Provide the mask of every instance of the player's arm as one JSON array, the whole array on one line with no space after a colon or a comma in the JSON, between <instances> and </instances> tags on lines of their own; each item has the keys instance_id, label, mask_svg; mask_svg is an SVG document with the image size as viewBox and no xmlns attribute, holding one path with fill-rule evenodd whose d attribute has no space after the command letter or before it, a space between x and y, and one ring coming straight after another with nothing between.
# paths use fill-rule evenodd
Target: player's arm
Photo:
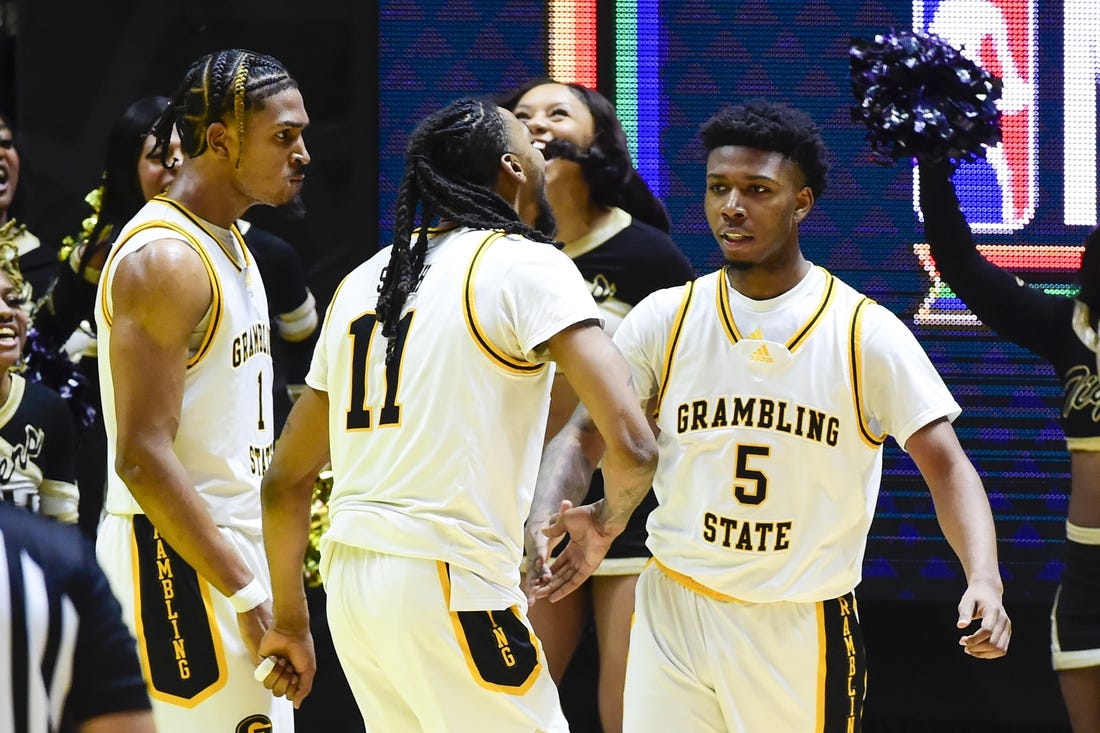
<instances>
[{"instance_id":1,"label":"player's arm","mask_svg":"<svg viewBox=\"0 0 1100 733\"><path fill-rule=\"evenodd\" d=\"M298 706L311 690L316 663L309 621L302 569L309 536L312 493L315 480L329 459L328 393L307 386L289 414L285 428L276 444L272 462L262 481L263 523L265 545L272 582L274 619L259 648L261 655L278 657L291 663L292 675L281 674L279 669L273 670L264 684L278 696L284 694Z\"/></svg>"},{"instance_id":2,"label":"player's arm","mask_svg":"<svg viewBox=\"0 0 1100 733\"><path fill-rule=\"evenodd\" d=\"M184 560L221 593L229 597L255 579L252 572L230 543L222 536L172 447L179 426L190 335L211 305L212 293L208 275L198 254L177 239L153 242L119 262L111 288L113 300L110 355L118 429L115 468L151 522Z\"/></svg>"},{"instance_id":3,"label":"player's arm","mask_svg":"<svg viewBox=\"0 0 1100 733\"><path fill-rule=\"evenodd\" d=\"M960 642L969 655L984 658L996 658L1006 654L1011 635L1011 622L1002 604L1003 585L998 566L995 529L991 509L980 478L959 444L955 431L946 418L940 418L919 429L906 442L905 449L910 454L930 489L938 521L945 536L963 566L967 581L967 589L959 604L958 628L965 628L973 619L982 618L981 628L973 634L961 638Z\"/></svg>"},{"instance_id":4,"label":"player's arm","mask_svg":"<svg viewBox=\"0 0 1100 733\"><path fill-rule=\"evenodd\" d=\"M571 546L555 561L553 578L538 592L556 601L577 587L596 569L614 538L624 530L628 519L650 488L657 464L657 448L653 432L640 406L632 384L630 368L608 336L598 325L585 323L564 330L547 341L554 360L561 364L582 404L562 432L547 446L536 489L539 513L560 505L560 500L579 501L583 496L594 469L601 458L606 498L593 505L572 509L551 520L548 530L553 537L569 531Z\"/></svg>"},{"instance_id":5,"label":"player's arm","mask_svg":"<svg viewBox=\"0 0 1100 733\"><path fill-rule=\"evenodd\" d=\"M1060 352L1067 322L1066 299L1029 286L1011 273L997 266L978 251L976 242L964 216L951 176L954 168L950 163L921 164L921 205L925 221L925 233L940 276L976 316L1000 335L1027 349L1046 356Z\"/></svg>"}]
</instances>

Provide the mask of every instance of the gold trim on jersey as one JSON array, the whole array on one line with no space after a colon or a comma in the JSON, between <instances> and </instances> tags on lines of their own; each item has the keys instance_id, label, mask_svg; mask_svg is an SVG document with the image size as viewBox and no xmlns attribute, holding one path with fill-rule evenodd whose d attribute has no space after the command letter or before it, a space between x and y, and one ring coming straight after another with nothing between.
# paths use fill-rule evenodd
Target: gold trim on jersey
<instances>
[{"instance_id":1,"label":"gold trim on jersey","mask_svg":"<svg viewBox=\"0 0 1100 733\"><path fill-rule=\"evenodd\" d=\"M853 392L853 397L860 437L869 447L878 448L885 442L887 436L885 432L879 436L874 435L870 427L868 418L864 410L864 401L862 395L862 382L861 378L862 370L861 327L864 307L875 302L869 298L863 297L856 305L853 311L849 331L849 362Z\"/></svg>"},{"instance_id":2,"label":"gold trim on jersey","mask_svg":"<svg viewBox=\"0 0 1100 733\"><path fill-rule=\"evenodd\" d=\"M836 290L834 276L826 270L822 269L826 277L826 284L825 291L818 306L809 320L786 344L789 351L793 352L801 344L808 339L810 335L823 320L823 315L829 308L834 298Z\"/></svg>"},{"instance_id":3,"label":"gold trim on jersey","mask_svg":"<svg viewBox=\"0 0 1100 733\"><path fill-rule=\"evenodd\" d=\"M571 259L575 259L596 249L613 237L629 227L633 220L632 216L627 212L617 207L612 207L602 222L598 223L596 228L575 241L565 244L562 251Z\"/></svg>"},{"instance_id":4,"label":"gold trim on jersey","mask_svg":"<svg viewBox=\"0 0 1100 733\"><path fill-rule=\"evenodd\" d=\"M725 602L731 602L746 603L741 599L724 594L705 585L684 574L678 572L668 567L655 558L652 559L653 563L663 572L676 582L691 591L710 599Z\"/></svg>"},{"instance_id":5,"label":"gold trim on jersey","mask_svg":"<svg viewBox=\"0 0 1100 733\"><path fill-rule=\"evenodd\" d=\"M542 661L543 655L541 644L536 635L528 628L531 643L535 650L537 662L532 669L527 678L521 685L514 686L500 685L486 681L478 667L469 646L458 612L450 610L451 586L447 562L436 561L442 591L454 633L471 676L478 686L491 691L516 696L521 696L527 693L539 678L543 667ZM520 615L518 608L514 605L498 613L513 613L518 619ZM494 611L484 611L489 615Z\"/></svg>"},{"instance_id":6,"label":"gold trim on jersey","mask_svg":"<svg viewBox=\"0 0 1100 733\"><path fill-rule=\"evenodd\" d=\"M101 307L106 325L110 328L113 324L113 318L109 304L108 291L116 273L108 268L113 264L114 256L121 251L123 245L137 234L148 229L159 228L167 229L183 237L200 257L207 272L212 292L211 305L208 312L209 322L200 345L186 363L188 369L194 366L206 355L215 336L222 319L222 291L219 277L209 255L193 235L174 222L163 220L152 220L136 226L121 240L114 245L103 269L105 276L101 277ZM110 277L106 276L110 271Z\"/></svg>"},{"instance_id":7,"label":"gold trim on jersey","mask_svg":"<svg viewBox=\"0 0 1100 733\"><path fill-rule=\"evenodd\" d=\"M654 419L659 418L665 392L669 382L676 348L683 330L685 320L693 295L696 281L691 281L685 284L685 291L682 297L680 305L675 315L664 357L662 362L663 370L657 395L656 406L654 410Z\"/></svg>"},{"instance_id":8,"label":"gold trim on jersey","mask_svg":"<svg viewBox=\"0 0 1100 733\"><path fill-rule=\"evenodd\" d=\"M816 614L818 642L817 693L816 698L816 719L815 732L825 731L826 721L826 686L828 666L827 643L827 633L825 619L825 609L824 602L819 601L814 604Z\"/></svg>"},{"instance_id":9,"label":"gold trim on jersey","mask_svg":"<svg viewBox=\"0 0 1100 733\"><path fill-rule=\"evenodd\" d=\"M1087 527L1076 524L1067 520L1066 523L1066 535L1067 539L1076 543L1096 546L1100 546L1100 527Z\"/></svg>"},{"instance_id":10,"label":"gold trim on jersey","mask_svg":"<svg viewBox=\"0 0 1100 733\"><path fill-rule=\"evenodd\" d=\"M826 278L825 289L820 302L804 325L786 342L787 350L793 353L795 349L807 340L809 336L823 320L823 316L833 301L836 288L834 275L820 267ZM720 273L716 296L716 304L721 324L730 341L735 344L743 338L737 328L730 304L728 291L730 287L727 276L728 267L723 267Z\"/></svg>"},{"instance_id":11,"label":"gold trim on jersey","mask_svg":"<svg viewBox=\"0 0 1100 733\"><path fill-rule=\"evenodd\" d=\"M457 229L459 225L454 223L441 224L437 226L429 226L426 231L429 237L437 236L448 233ZM415 227L412 232L412 238L415 239L424 228L422 227Z\"/></svg>"},{"instance_id":12,"label":"gold trim on jersey","mask_svg":"<svg viewBox=\"0 0 1100 733\"><path fill-rule=\"evenodd\" d=\"M474 299L474 279L482 257L492 243L504 237L504 232L491 232L478 247L468 267L464 283L462 304L464 319L472 338L479 348L490 360L507 371L518 374L534 374L544 370L547 365L517 360L510 357L494 345L482 328L476 314Z\"/></svg>"},{"instance_id":13,"label":"gold trim on jersey","mask_svg":"<svg viewBox=\"0 0 1100 733\"><path fill-rule=\"evenodd\" d=\"M12 418L22 402L26 387L26 381L22 376L12 371L9 371L11 382L8 395L5 402L0 408L0 425L6 425Z\"/></svg>"},{"instance_id":14,"label":"gold trim on jersey","mask_svg":"<svg viewBox=\"0 0 1100 733\"><path fill-rule=\"evenodd\" d=\"M223 252L238 271L242 271L251 264L250 254L244 242L243 236L235 222L230 226L229 230L240 248L244 261L243 265L239 262L235 253L226 248L225 243L209 228L208 223L193 213L182 204L160 193L152 199L154 201L171 206L216 242L219 248Z\"/></svg>"},{"instance_id":15,"label":"gold trim on jersey","mask_svg":"<svg viewBox=\"0 0 1100 733\"><path fill-rule=\"evenodd\" d=\"M1081 437L1067 437L1066 442L1068 450L1072 451L1093 452L1100 451L1100 436L1085 436Z\"/></svg>"}]
</instances>

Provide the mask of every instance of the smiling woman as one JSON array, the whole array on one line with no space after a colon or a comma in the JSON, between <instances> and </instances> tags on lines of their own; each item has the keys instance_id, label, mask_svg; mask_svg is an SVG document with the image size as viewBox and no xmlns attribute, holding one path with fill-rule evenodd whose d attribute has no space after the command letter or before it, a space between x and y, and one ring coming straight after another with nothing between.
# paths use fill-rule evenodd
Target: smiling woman
<instances>
[{"instance_id":1,"label":"smiling woman","mask_svg":"<svg viewBox=\"0 0 1100 733\"><path fill-rule=\"evenodd\" d=\"M43 385L27 381L17 371L22 361L23 347L26 341L29 320L27 310L29 289L19 269L16 247L5 237L15 229L10 222L0 228L0 502L11 503L69 523L77 520L78 491L75 482L75 428L68 407L59 395Z\"/></svg>"}]
</instances>

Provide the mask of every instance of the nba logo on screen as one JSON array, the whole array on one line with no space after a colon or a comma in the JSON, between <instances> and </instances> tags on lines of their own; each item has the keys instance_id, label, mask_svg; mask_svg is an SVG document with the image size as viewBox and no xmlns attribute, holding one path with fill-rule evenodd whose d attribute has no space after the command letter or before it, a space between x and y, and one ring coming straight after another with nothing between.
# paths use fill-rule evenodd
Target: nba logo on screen
<instances>
[{"instance_id":1,"label":"nba logo on screen","mask_svg":"<svg viewBox=\"0 0 1100 733\"><path fill-rule=\"evenodd\" d=\"M1036 179L1035 130L1036 121L1034 0L913 0L915 30L936 34L963 52L966 56L1004 81L1000 106L1002 114L1002 143L995 148L988 149L986 158L962 164L953 177L966 218L975 232L1006 233L1020 229L1030 222L1034 214ZM915 191L915 202L920 195Z\"/></svg>"}]
</instances>

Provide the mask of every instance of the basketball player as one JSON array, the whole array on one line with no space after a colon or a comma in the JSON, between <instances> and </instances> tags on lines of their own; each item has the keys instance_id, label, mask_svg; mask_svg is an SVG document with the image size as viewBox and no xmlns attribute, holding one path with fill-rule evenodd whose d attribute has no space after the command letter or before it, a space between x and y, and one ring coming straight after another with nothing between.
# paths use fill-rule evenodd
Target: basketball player
<instances>
[{"instance_id":1,"label":"basketball player","mask_svg":"<svg viewBox=\"0 0 1100 733\"><path fill-rule=\"evenodd\" d=\"M280 62L271 57L237 49L214 52L195 61L153 131L162 161L174 126L187 161L166 192L151 199L121 231L100 276L96 315L109 467L106 515L99 531L97 551L137 639L158 728L165 730L292 731L292 706L274 698L253 677L258 642L271 620L267 574L260 532L259 480L270 459L273 437L269 327L264 286L235 222L253 204L283 205L299 193L309 158L302 136L308 120L297 84Z\"/></svg>"},{"instance_id":2,"label":"basketball player","mask_svg":"<svg viewBox=\"0 0 1100 733\"><path fill-rule=\"evenodd\" d=\"M650 292L694 279L693 266L668 234L670 223L666 209L634 167L623 128L612 103L595 89L537 78L525 84L501 103L528 127L536 145L547 159L547 194L558 225L557 236L585 280L603 315L605 330L612 335L626 312ZM622 694L636 580L650 555L645 546L645 521L657 498L650 491L589 581L561 603L532 605L528 615L545 649L550 670L563 693L563 706L568 717L572 708L597 708L603 733L622 733ZM598 647L598 683L593 690L587 685L562 685L565 674L581 644L592 643L584 631L591 624ZM578 402L562 369L556 370L546 434L547 440L557 433L572 414ZM602 497L602 477L597 468L585 504ZM532 514L554 514L559 505L532 508Z\"/></svg>"},{"instance_id":3,"label":"basketball player","mask_svg":"<svg viewBox=\"0 0 1100 733\"><path fill-rule=\"evenodd\" d=\"M547 234L554 220L544 193L544 160L525 126L509 112L483 101L466 98L428 116L411 134L395 216L394 242L351 273L338 289L326 317L304 391L292 411L263 485L264 526L273 582L275 619L260 652L288 660L301 680L268 685L298 702L309 692L314 664L303 595L301 565L309 522L310 490L318 469L331 457L334 481L329 508L332 526L321 541L331 635L369 731L444 732L564 731L568 729L540 646L531 629L519 577L524 523L531 505L556 362L560 362L606 438L605 499L572 511L591 517L593 551L579 566L590 575L649 488L657 457L654 437L629 385L629 370L602 329L598 310L578 270ZM525 224L516 212L531 212Z\"/></svg>"},{"instance_id":4,"label":"basketball player","mask_svg":"<svg viewBox=\"0 0 1100 733\"><path fill-rule=\"evenodd\" d=\"M992 516L980 479L960 448L950 422L960 410L913 336L895 316L804 258L799 246L799 226L824 188L827 169L823 142L808 115L787 106L755 102L723 109L701 127L707 152L705 211L727 265L685 286L656 292L628 314L614 339L632 368L637 394L657 415L660 457L654 488L660 502L647 523L654 560L640 576L626 681L625 731L783 731L860 730L865 676L864 656L853 588L857 585L879 485L883 443L890 434L909 452L930 488L940 524L964 568L968 584L957 609L959 629L980 618L980 628L960 638L964 651L979 658L1001 657L1009 644L1010 624L1002 605ZM580 452L594 434L581 413L549 445L539 480L578 497L595 454ZM571 582L572 558L563 553L550 579L542 578L535 594L555 598ZM566 516L549 525L551 536L580 528Z\"/></svg>"}]
</instances>

